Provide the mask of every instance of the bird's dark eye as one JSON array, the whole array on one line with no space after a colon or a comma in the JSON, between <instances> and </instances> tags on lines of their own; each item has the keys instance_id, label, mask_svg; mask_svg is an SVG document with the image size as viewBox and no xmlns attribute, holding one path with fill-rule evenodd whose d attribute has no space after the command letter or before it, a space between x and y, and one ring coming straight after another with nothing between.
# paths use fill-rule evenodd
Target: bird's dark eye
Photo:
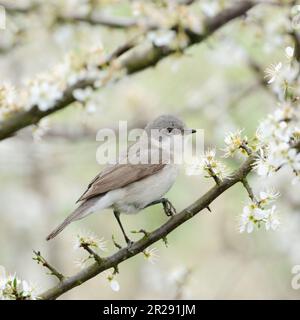
<instances>
[{"instance_id":1,"label":"bird's dark eye","mask_svg":"<svg viewBox=\"0 0 300 320\"><path fill-rule=\"evenodd\" d=\"M169 133L172 132L173 128L169 127L167 129Z\"/></svg>"}]
</instances>

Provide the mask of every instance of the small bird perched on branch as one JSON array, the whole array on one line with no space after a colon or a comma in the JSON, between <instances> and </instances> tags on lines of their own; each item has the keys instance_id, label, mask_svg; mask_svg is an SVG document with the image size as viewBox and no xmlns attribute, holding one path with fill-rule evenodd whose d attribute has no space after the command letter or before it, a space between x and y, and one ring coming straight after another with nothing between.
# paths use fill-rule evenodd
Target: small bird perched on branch
<instances>
[{"instance_id":1,"label":"small bird perched on branch","mask_svg":"<svg viewBox=\"0 0 300 320\"><path fill-rule=\"evenodd\" d=\"M107 208L112 208L115 216L123 234L128 246L132 244L131 240L127 236L120 220L120 213L125 213L129 214L138 212L143 209L155 204L162 203L165 212L169 217L177 212L169 200L163 197L173 185L178 173L178 165L174 163L174 149L175 137L179 138L197 131L193 129L188 129L184 123L179 119L171 115L163 115L150 122L145 128L144 133L137 142L129 147L126 154L122 159L127 161L120 161L116 164L107 166L92 180L87 189L77 201L82 203L47 237L48 241L56 236L68 225L72 222L83 218L95 212L103 210ZM147 162L136 163L137 154L141 160L147 158ZM167 149L163 146L169 146Z\"/></svg>"}]
</instances>

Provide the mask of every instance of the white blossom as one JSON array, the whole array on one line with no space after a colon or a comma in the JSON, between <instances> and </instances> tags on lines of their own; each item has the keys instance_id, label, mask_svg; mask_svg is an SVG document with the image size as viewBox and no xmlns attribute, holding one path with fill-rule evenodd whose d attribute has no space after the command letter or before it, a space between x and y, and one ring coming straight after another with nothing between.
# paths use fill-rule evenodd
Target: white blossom
<instances>
[{"instance_id":1,"label":"white blossom","mask_svg":"<svg viewBox=\"0 0 300 320\"><path fill-rule=\"evenodd\" d=\"M99 238L93 233L89 231L84 231L77 235L76 241L75 241L74 245L74 249L78 249L85 245L87 246L96 248L100 250L105 251L107 250L106 241L105 242L104 238Z\"/></svg>"},{"instance_id":2,"label":"white blossom","mask_svg":"<svg viewBox=\"0 0 300 320\"><path fill-rule=\"evenodd\" d=\"M29 87L29 100L28 98L29 107L37 106L41 111L46 111L52 108L57 100L61 99L63 94L61 89L58 84L49 82L50 81L43 81L35 80Z\"/></svg>"},{"instance_id":3,"label":"white blossom","mask_svg":"<svg viewBox=\"0 0 300 320\"><path fill-rule=\"evenodd\" d=\"M158 47L169 46L176 37L176 32L171 30L162 30L160 31L154 31L149 33L148 35L148 39L149 39Z\"/></svg>"},{"instance_id":4,"label":"white blossom","mask_svg":"<svg viewBox=\"0 0 300 320\"><path fill-rule=\"evenodd\" d=\"M226 145L226 147L222 150L225 152L224 157L228 157L233 156L235 152L239 150L244 150L240 147L247 143L248 140L246 136L242 136L242 130L239 130L235 132L231 132L225 137L224 141Z\"/></svg>"},{"instance_id":5,"label":"white blossom","mask_svg":"<svg viewBox=\"0 0 300 320\"><path fill-rule=\"evenodd\" d=\"M3 83L5 84L0 85L0 121L4 119L10 115L10 114L19 109L19 103L22 103L17 95L17 93L15 87L8 83Z\"/></svg>"},{"instance_id":6,"label":"white blossom","mask_svg":"<svg viewBox=\"0 0 300 320\"><path fill-rule=\"evenodd\" d=\"M221 162L216 159L216 150L214 149L208 149L200 159L196 158L192 158L191 164L187 164L186 169L186 174L189 175L199 175L203 173L205 173L207 178L208 177L216 177L222 180L228 175L228 171L225 165Z\"/></svg>"},{"instance_id":7,"label":"white blossom","mask_svg":"<svg viewBox=\"0 0 300 320\"><path fill-rule=\"evenodd\" d=\"M280 224L280 222L275 211L276 210L276 206L272 206L271 210L269 210L269 213L266 220L265 225L266 230L271 230L269 229L276 230Z\"/></svg>"},{"instance_id":8,"label":"white blossom","mask_svg":"<svg viewBox=\"0 0 300 320\"><path fill-rule=\"evenodd\" d=\"M239 230L241 233L245 231L246 231L249 233L251 233L254 229L254 220L251 207L247 206L245 206L242 213L240 221L240 226Z\"/></svg>"},{"instance_id":9,"label":"white blossom","mask_svg":"<svg viewBox=\"0 0 300 320\"><path fill-rule=\"evenodd\" d=\"M279 197L280 193L272 189L268 189L270 190L262 191L259 194L259 198L258 200L260 204L264 206L267 205L272 202L276 200Z\"/></svg>"},{"instance_id":10,"label":"white blossom","mask_svg":"<svg viewBox=\"0 0 300 320\"><path fill-rule=\"evenodd\" d=\"M0 300L35 300L38 298L35 292L36 290L34 286L30 285L27 281L23 280L21 280L15 275L6 275L5 268L1 266L0 267Z\"/></svg>"},{"instance_id":11,"label":"white blossom","mask_svg":"<svg viewBox=\"0 0 300 320\"><path fill-rule=\"evenodd\" d=\"M294 5L291 9L291 13L292 15L296 15L296 14L300 13L300 5Z\"/></svg>"},{"instance_id":12,"label":"white blossom","mask_svg":"<svg viewBox=\"0 0 300 320\"><path fill-rule=\"evenodd\" d=\"M81 102L83 102L87 101L90 97L93 91L94 90L90 87L88 87L84 89L77 89L73 91L73 95L75 99Z\"/></svg>"},{"instance_id":13,"label":"white blossom","mask_svg":"<svg viewBox=\"0 0 300 320\"><path fill-rule=\"evenodd\" d=\"M273 155L266 157L265 157L260 154L256 160L255 161L253 166L257 171L257 175L265 177L270 176L276 172L280 167L283 164L282 159L279 159L273 156Z\"/></svg>"},{"instance_id":14,"label":"white blossom","mask_svg":"<svg viewBox=\"0 0 300 320\"><path fill-rule=\"evenodd\" d=\"M281 68L282 68L282 63L280 62L276 64L271 64L270 67L266 68L265 72L266 74L266 76L265 76L268 80L268 84L269 84L275 81L278 76L279 76Z\"/></svg>"},{"instance_id":15,"label":"white blossom","mask_svg":"<svg viewBox=\"0 0 300 320\"><path fill-rule=\"evenodd\" d=\"M120 286L119 282L115 279L116 274L115 272L111 272L105 271L103 274L103 275L106 279L107 280L108 280L110 288L114 291L117 292L120 290Z\"/></svg>"},{"instance_id":16,"label":"white blossom","mask_svg":"<svg viewBox=\"0 0 300 320\"><path fill-rule=\"evenodd\" d=\"M146 260L147 260L151 263L153 264L154 263L158 260L159 256L157 253L159 251L155 248L150 248L152 249L146 248L143 252L143 254Z\"/></svg>"},{"instance_id":17,"label":"white blossom","mask_svg":"<svg viewBox=\"0 0 300 320\"><path fill-rule=\"evenodd\" d=\"M220 4L219 1L210 1L208 2L201 2L201 8L203 12L206 16L211 17L215 15L219 12L220 8Z\"/></svg>"},{"instance_id":18,"label":"white blossom","mask_svg":"<svg viewBox=\"0 0 300 320\"><path fill-rule=\"evenodd\" d=\"M294 55L294 48L293 48L289 46L287 48L286 46L285 52L287 59L292 59Z\"/></svg>"},{"instance_id":19,"label":"white blossom","mask_svg":"<svg viewBox=\"0 0 300 320\"><path fill-rule=\"evenodd\" d=\"M290 102L281 103L279 107L275 110L273 114L269 115L267 119L262 122L259 126L257 137L260 141L260 148L261 148L259 156L255 163L255 166L259 175L266 176L273 174L284 165L290 165L293 170L297 172L299 169L300 158L297 150L292 148L291 140L298 140L297 126L294 126L293 123L298 123L297 113L294 105Z\"/></svg>"},{"instance_id":20,"label":"white blossom","mask_svg":"<svg viewBox=\"0 0 300 320\"><path fill-rule=\"evenodd\" d=\"M202 162L201 164L203 169L209 177L213 177L214 176L222 180L226 177L228 173L227 169L224 164L215 158L216 157L216 153L215 149L211 149L206 151L202 158Z\"/></svg>"},{"instance_id":21,"label":"white blossom","mask_svg":"<svg viewBox=\"0 0 300 320\"><path fill-rule=\"evenodd\" d=\"M118 292L120 290L120 286L117 280L113 279L111 280L110 281L110 286L113 291Z\"/></svg>"},{"instance_id":22,"label":"white blossom","mask_svg":"<svg viewBox=\"0 0 300 320\"><path fill-rule=\"evenodd\" d=\"M261 201L257 203L252 201L243 208L243 212L240 217L240 225L239 230L241 233L247 231L245 232L250 233L254 231L255 226L260 227L264 223L266 230L276 230L279 224L279 221L275 212L276 206L274 205L270 208L267 206L271 200L272 197L272 200L277 197L277 193L269 192L261 192L260 195Z\"/></svg>"},{"instance_id":23,"label":"white blossom","mask_svg":"<svg viewBox=\"0 0 300 320\"><path fill-rule=\"evenodd\" d=\"M17 96L16 89L14 86L9 83L5 83L0 86L0 98L1 104L7 105L11 105L16 104L17 100Z\"/></svg>"},{"instance_id":24,"label":"white blossom","mask_svg":"<svg viewBox=\"0 0 300 320\"><path fill-rule=\"evenodd\" d=\"M298 171L300 170L300 153L295 148L291 148L288 152L287 156L287 160L289 164L293 169L293 170Z\"/></svg>"}]
</instances>

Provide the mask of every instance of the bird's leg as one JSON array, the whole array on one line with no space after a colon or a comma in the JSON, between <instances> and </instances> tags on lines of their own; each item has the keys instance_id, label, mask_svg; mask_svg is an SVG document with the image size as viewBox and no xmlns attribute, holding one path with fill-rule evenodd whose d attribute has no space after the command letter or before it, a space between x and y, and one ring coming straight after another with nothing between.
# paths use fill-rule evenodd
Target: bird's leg
<instances>
[{"instance_id":1,"label":"bird's leg","mask_svg":"<svg viewBox=\"0 0 300 320\"><path fill-rule=\"evenodd\" d=\"M176 210L175 208L170 201L166 198L162 198L163 201L162 202L164 210L167 216L174 216L176 214Z\"/></svg>"},{"instance_id":2,"label":"bird's leg","mask_svg":"<svg viewBox=\"0 0 300 320\"><path fill-rule=\"evenodd\" d=\"M162 203L164 210L165 214L168 216L172 216L176 214L176 210L175 208L170 201L166 198L163 198L156 200L147 205L145 208L147 207L161 203Z\"/></svg>"},{"instance_id":3,"label":"bird's leg","mask_svg":"<svg viewBox=\"0 0 300 320\"><path fill-rule=\"evenodd\" d=\"M134 242L130 240L126 234L121 222L120 217L120 212L116 210L114 210L114 214L117 221L120 227L126 242L129 248L133 243Z\"/></svg>"},{"instance_id":4,"label":"bird's leg","mask_svg":"<svg viewBox=\"0 0 300 320\"><path fill-rule=\"evenodd\" d=\"M157 199L159 200L156 200L148 204L144 207L144 209L151 206L162 203L162 199Z\"/></svg>"}]
</instances>

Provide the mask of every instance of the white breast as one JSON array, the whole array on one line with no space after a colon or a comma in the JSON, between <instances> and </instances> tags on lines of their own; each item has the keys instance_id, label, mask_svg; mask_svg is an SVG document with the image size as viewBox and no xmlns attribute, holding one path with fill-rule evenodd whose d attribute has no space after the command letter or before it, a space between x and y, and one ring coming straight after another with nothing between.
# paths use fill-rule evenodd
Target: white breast
<instances>
[{"instance_id":1,"label":"white breast","mask_svg":"<svg viewBox=\"0 0 300 320\"><path fill-rule=\"evenodd\" d=\"M173 164L168 164L161 170L157 173L153 175L131 184L125 187L120 189L122 196L122 198L116 201L113 205L116 208L121 212L126 213L135 213L139 211L143 208L148 204L163 197L164 194L167 193L174 183L178 174L178 166Z\"/></svg>"}]
</instances>

